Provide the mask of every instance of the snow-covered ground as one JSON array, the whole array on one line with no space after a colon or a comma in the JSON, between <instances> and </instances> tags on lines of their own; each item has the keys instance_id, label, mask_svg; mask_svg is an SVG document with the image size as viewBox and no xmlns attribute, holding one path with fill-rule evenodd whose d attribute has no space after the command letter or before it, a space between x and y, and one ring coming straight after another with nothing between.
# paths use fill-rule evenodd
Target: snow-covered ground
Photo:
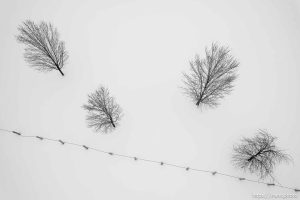
<instances>
[{"instance_id":1,"label":"snow-covered ground","mask_svg":"<svg viewBox=\"0 0 300 200\"><path fill-rule=\"evenodd\" d=\"M109 151L132 155L252 178L256 177L238 170L230 163L232 147L243 136L252 136L259 128L267 130L279 138L277 143L294 158L293 164L278 166L274 175L281 184L300 188L300 123L300 56L300 4L297 0L211 1L121 1L27 0L1 0L0 15L0 127L20 131L29 135L37 135L82 143ZM132 200L149 199L252 199L255 194L296 194L292 191L246 182L242 182L224 177L182 170L165 166L122 159L48 142L20 138L0 134L0 199L7 200L64 199L128 199ZM230 47L233 55L241 62L233 92L225 98L217 108L199 110L182 92L182 72L188 70L190 61L197 54L204 55L204 48L215 41ZM70 57L64 70L66 77L61 77L57 70L44 74L30 68L23 58L24 46L16 42L17 28L26 18L36 21L44 20L51 22L58 28L61 39L65 41ZM110 134L97 133L86 127L85 114L82 106L87 100L87 95L101 84L107 86L125 112L120 126Z\"/></svg>"}]
</instances>

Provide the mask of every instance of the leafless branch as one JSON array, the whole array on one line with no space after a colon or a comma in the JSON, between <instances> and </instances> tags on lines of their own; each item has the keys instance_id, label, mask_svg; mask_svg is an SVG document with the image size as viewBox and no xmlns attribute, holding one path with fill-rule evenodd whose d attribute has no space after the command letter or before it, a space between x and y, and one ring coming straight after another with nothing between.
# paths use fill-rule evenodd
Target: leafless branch
<instances>
[{"instance_id":1,"label":"leafless branch","mask_svg":"<svg viewBox=\"0 0 300 200\"><path fill-rule=\"evenodd\" d=\"M64 76L62 69L68 58L68 54L65 49L64 41L59 41L59 35L56 29L50 23L42 22L40 24L36 24L32 21L26 20L22 25L18 27L19 33L17 37L17 41L26 45L25 51L24 55L25 59L31 66L40 71L46 71L57 70Z\"/></svg>"},{"instance_id":2,"label":"leafless branch","mask_svg":"<svg viewBox=\"0 0 300 200\"><path fill-rule=\"evenodd\" d=\"M190 73L183 73L184 78L183 80L185 85L184 89L185 93L193 99L197 106L202 105L207 105L211 107L218 105L218 100L224 97L225 95L230 93L233 87L232 83L237 78L236 72L235 74L236 69L239 65L238 61L232 56L231 57L229 47L219 46L215 43L213 43L210 49L206 48L206 57L201 59L197 54L195 60L190 62Z\"/></svg>"},{"instance_id":3,"label":"leafless branch","mask_svg":"<svg viewBox=\"0 0 300 200\"><path fill-rule=\"evenodd\" d=\"M87 119L88 125L89 127L93 127L97 131L101 131L106 132L112 129L116 128L121 118L122 112L120 107L115 101L114 97L110 96L109 91L108 89L102 86L93 93L89 95L88 96L88 103L85 105L83 105L83 108L88 111Z\"/></svg>"},{"instance_id":4,"label":"leafless branch","mask_svg":"<svg viewBox=\"0 0 300 200\"><path fill-rule=\"evenodd\" d=\"M243 138L240 144L232 148L234 152L232 157L232 161L234 165L245 170L247 170L251 173L256 173L262 179L269 177L273 179L273 171L275 166L283 161L288 162L292 160L290 156L286 154L275 145L275 141L277 138L272 136L265 131L259 130L255 137L251 138Z\"/></svg>"}]
</instances>

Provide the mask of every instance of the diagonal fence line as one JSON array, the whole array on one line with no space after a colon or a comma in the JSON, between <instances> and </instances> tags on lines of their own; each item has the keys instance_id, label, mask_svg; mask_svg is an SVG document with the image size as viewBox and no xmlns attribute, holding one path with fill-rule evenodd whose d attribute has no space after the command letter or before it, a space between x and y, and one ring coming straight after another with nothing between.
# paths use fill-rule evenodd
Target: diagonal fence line
<instances>
[{"instance_id":1,"label":"diagonal fence line","mask_svg":"<svg viewBox=\"0 0 300 200\"><path fill-rule=\"evenodd\" d=\"M272 186L287 189L292 190L296 192L300 192L300 189L296 188L294 188L273 183L260 181L258 180L254 180L229 174L223 173L217 171L205 170L196 168L192 168L188 166L184 166L166 162L148 159L122 154L106 151L96 148L85 145L80 144L67 141L59 139L54 139L46 137L31 135L24 135L20 132L4 129L0 128L1 133L13 134L24 138L35 138L41 141L45 140L59 143L62 145L72 145L81 148L85 150L92 150L100 153L107 154L111 156L121 157L131 159L135 161L141 161L153 163L158 164L162 166L168 166L183 169L187 171L193 171L205 173L208 173L214 176L217 175L231 178L236 179L240 181L246 181L261 184L263 184L267 186Z\"/></svg>"}]
</instances>

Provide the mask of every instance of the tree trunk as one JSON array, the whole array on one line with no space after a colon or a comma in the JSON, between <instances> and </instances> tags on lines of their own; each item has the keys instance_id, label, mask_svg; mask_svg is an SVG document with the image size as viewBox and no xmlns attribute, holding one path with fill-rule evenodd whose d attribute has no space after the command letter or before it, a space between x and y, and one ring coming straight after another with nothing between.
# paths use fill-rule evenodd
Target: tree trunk
<instances>
[{"instance_id":1,"label":"tree trunk","mask_svg":"<svg viewBox=\"0 0 300 200\"><path fill-rule=\"evenodd\" d=\"M109 116L111 123L114 128L116 127L113 120L111 116Z\"/></svg>"},{"instance_id":2,"label":"tree trunk","mask_svg":"<svg viewBox=\"0 0 300 200\"><path fill-rule=\"evenodd\" d=\"M249 162L256 157L254 155L252 156L248 159L246 160Z\"/></svg>"},{"instance_id":3,"label":"tree trunk","mask_svg":"<svg viewBox=\"0 0 300 200\"><path fill-rule=\"evenodd\" d=\"M115 128L116 127L113 121L111 121L113 127Z\"/></svg>"},{"instance_id":4,"label":"tree trunk","mask_svg":"<svg viewBox=\"0 0 300 200\"><path fill-rule=\"evenodd\" d=\"M258 151L254 156L253 154L248 160L249 162L256 157L261 154L263 150Z\"/></svg>"},{"instance_id":5,"label":"tree trunk","mask_svg":"<svg viewBox=\"0 0 300 200\"><path fill-rule=\"evenodd\" d=\"M63 77L64 75L64 74L58 66L57 67L58 71L60 72Z\"/></svg>"},{"instance_id":6,"label":"tree trunk","mask_svg":"<svg viewBox=\"0 0 300 200\"><path fill-rule=\"evenodd\" d=\"M199 106L202 100L202 96L204 95L201 95L196 103L196 106Z\"/></svg>"}]
</instances>

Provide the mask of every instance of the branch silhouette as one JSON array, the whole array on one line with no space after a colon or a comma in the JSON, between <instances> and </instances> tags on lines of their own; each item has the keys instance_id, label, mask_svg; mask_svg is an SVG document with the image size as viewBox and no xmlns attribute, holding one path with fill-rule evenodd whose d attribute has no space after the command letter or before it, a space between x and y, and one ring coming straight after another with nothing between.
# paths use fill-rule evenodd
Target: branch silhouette
<instances>
[{"instance_id":1,"label":"branch silhouette","mask_svg":"<svg viewBox=\"0 0 300 200\"><path fill-rule=\"evenodd\" d=\"M274 180L273 173L275 166L283 161L288 162L292 160L290 155L286 154L275 145L275 141L277 138L272 136L265 131L259 130L257 134L252 138L243 138L240 144L233 147L232 161L234 165L240 168L248 171L251 173L255 173L262 179L269 177Z\"/></svg>"},{"instance_id":2,"label":"branch silhouette","mask_svg":"<svg viewBox=\"0 0 300 200\"><path fill-rule=\"evenodd\" d=\"M64 42L59 40L59 35L56 29L51 23L42 22L37 24L29 20L25 20L23 24L18 27L19 33L17 37L17 41L24 44L26 46L24 55L25 59L31 66L40 71L47 71L58 70L63 77L64 75L62 69L68 58L68 54L66 50L65 51L65 46Z\"/></svg>"},{"instance_id":3,"label":"branch silhouette","mask_svg":"<svg viewBox=\"0 0 300 200\"><path fill-rule=\"evenodd\" d=\"M186 94L191 97L197 106L201 105L205 105L213 107L218 105L218 100L223 98L225 95L230 93L233 87L232 83L236 78L237 76L235 72L237 67L239 66L239 62L232 56L230 55L230 51L228 47L220 46L214 42L209 50L207 47L205 51L206 55L203 59L196 55L195 60L190 62L190 73L183 73L183 80L185 87L183 88Z\"/></svg>"},{"instance_id":4,"label":"branch silhouette","mask_svg":"<svg viewBox=\"0 0 300 200\"><path fill-rule=\"evenodd\" d=\"M100 131L107 132L117 127L118 124L120 119L121 119L122 111L120 107L115 101L114 97L110 96L109 91L108 89L102 86L101 86L93 93L89 95L88 96L88 103L84 105L83 106L84 109L88 111L87 118L88 126L91 127L95 128L96 131Z\"/></svg>"}]
</instances>

